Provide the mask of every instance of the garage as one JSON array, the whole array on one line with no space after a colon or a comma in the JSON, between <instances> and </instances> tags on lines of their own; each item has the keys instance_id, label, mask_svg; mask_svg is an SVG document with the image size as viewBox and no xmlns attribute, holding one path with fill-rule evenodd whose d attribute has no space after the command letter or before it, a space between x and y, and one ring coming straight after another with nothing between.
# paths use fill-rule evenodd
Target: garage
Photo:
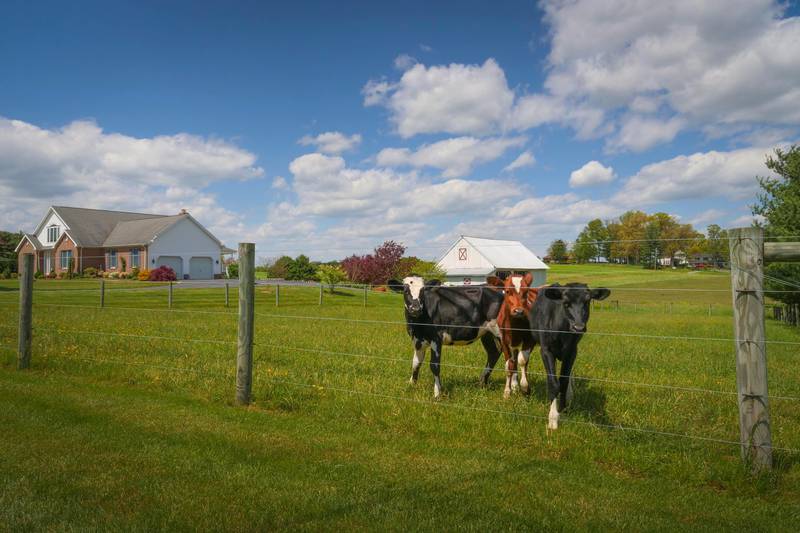
<instances>
[{"instance_id":1,"label":"garage","mask_svg":"<svg viewBox=\"0 0 800 533\"><path fill-rule=\"evenodd\" d=\"M168 266L174 270L177 280L183 279L182 258L177 256L159 256L156 262L156 266L160 266L164 265Z\"/></svg>"},{"instance_id":2,"label":"garage","mask_svg":"<svg viewBox=\"0 0 800 533\"><path fill-rule=\"evenodd\" d=\"M192 257L190 260L190 279L213 279L213 274L212 259L208 257Z\"/></svg>"}]
</instances>

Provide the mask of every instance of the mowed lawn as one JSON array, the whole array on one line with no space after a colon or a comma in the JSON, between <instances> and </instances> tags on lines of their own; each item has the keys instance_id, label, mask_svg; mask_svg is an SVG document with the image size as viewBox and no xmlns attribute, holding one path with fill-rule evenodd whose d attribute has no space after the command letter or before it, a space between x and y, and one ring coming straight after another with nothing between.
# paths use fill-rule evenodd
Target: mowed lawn
<instances>
[{"instance_id":1,"label":"mowed lawn","mask_svg":"<svg viewBox=\"0 0 800 533\"><path fill-rule=\"evenodd\" d=\"M411 350L399 295L370 292L364 308L361 291L339 291L319 305L317 288L281 287L281 306L275 307L275 287L257 287L253 406L233 406L237 322L235 289L226 309L223 289L175 289L173 310L167 309L167 290L140 283L107 283L106 308L99 309L98 281L36 281L32 370L16 371L17 292L15 282L0 282L0 527L10 530L163 529L265 530L278 529L442 530L447 529L578 529L793 530L800 519L800 453L776 449L774 472L753 479L742 465L738 446L722 442L738 440L729 273L648 271L634 266L554 266L549 281L584 281L613 288L611 298L595 308L575 366L576 397L556 433L546 433L547 402L538 352L530 364L533 394L504 400L500 363L488 388L478 387L478 376L486 358L480 346L444 348L442 374L444 398L432 401L432 378L426 364L416 386L409 385ZM800 450L800 344L800 330L767 320L768 354L774 446Z\"/></svg>"}]
</instances>

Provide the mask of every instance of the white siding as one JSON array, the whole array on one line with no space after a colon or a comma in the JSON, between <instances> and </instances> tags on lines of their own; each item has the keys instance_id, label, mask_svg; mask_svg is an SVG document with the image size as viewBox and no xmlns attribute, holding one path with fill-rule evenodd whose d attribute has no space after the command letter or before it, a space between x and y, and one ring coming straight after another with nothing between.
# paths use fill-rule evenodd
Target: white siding
<instances>
[{"instance_id":1,"label":"white siding","mask_svg":"<svg viewBox=\"0 0 800 533\"><path fill-rule=\"evenodd\" d=\"M51 225L55 225L59 227L59 237L63 234L66 227L62 220L53 212L51 212L49 217L43 225L41 229L36 235L37 239L45 246L49 247L54 245L56 243L48 241L48 229Z\"/></svg>"},{"instance_id":2,"label":"white siding","mask_svg":"<svg viewBox=\"0 0 800 533\"><path fill-rule=\"evenodd\" d=\"M493 270L495 267L470 244L461 238L439 262L438 264L445 272L455 269L475 269L485 272ZM466 260L459 259L459 252L461 248L466 249Z\"/></svg>"},{"instance_id":3,"label":"white siding","mask_svg":"<svg viewBox=\"0 0 800 533\"><path fill-rule=\"evenodd\" d=\"M152 259L156 259L160 256L181 256L184 273L190 273L190 261L192 257L210 257L214 274L221 274L220 253L220 246L189 218L180 221L160 235L155 240L149 247L148 254L149 268L153 268Z\"/></svg>"}]
</instances>

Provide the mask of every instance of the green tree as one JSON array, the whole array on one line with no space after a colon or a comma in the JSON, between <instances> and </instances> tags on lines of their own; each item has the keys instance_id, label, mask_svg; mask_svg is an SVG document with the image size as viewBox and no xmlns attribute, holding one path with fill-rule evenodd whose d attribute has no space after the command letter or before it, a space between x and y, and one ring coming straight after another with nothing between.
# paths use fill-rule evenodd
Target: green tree
<instances>
[{"instance_id":1,"label":"green tree","mask_svg":"<svg viewBox=\"0 0 800 533\"><path fill-rule=\"evenodd\" d=\"M572 253L577 263L585 263L598 256L596 241L591 238L587 229L584 229L579 235L572 249Z\"/></svg>"},{"instance_id":2,"label":"green tree","mask_svg":"<svg viewBox=\"0 0 800 533\"><path fill-rule=\"evenodd\" d=\"M567 245L565 241L561 239L557 239L552 242L548 250L548 254L553 262L558 263L564 262L567 257L568 250Z\"/></svg>"},{"instance_id":3,"label":"green tree","mask_svg":"<svg viewBox=\"0 0 800 533\"><path fill-rule=\"evenodd\" d=\"M800 145L795 144L786 150L776 148L773 155L767 156L766 165L778 177L757 177L761 189L756 204L752 206L752 214L764 217L765 235L779 241L782 236L793 236L800 235ZM765 270L766 276L765 285L768 290L786 290L791 286L776 280L782 280L794 285L800 285L800 263L775 263L768 266ZM800 293L772 292L767 294L773 298L788 304L800 304Z\"/></svg>"},{"instance_id":4,"label":"green tree","mask_svg":"<svg viewBox=\"0 0 800 533\"><path fill-rule=\"evenodd\" d=\"M610 254L610 234L607 225L600 219L594 219L588 223L584 230L586 233L587 239L592 242L594 249L593 257L596 259L603 257L608 258Z\"/></svg>"},{"instance_id":5,"label":"green tree","mask_svg":"<svg viewBox=\"0 0 800 533\"><path fill-rule=\"evenodd\" d=\"M728 260L729 254L729 243L727 231L723 229L718 225L712 224L707 227L707 233L705 241L705 246L707 253L713 257L716 266Z\"/></svg>"},{"instance_id":6,"label":"green tree","mask_svg":"<svg viewBox=\"0 0 800 533\"><path fill-rule=\"evenodd\" d=\"M272 278L286 279L288 275L288 266L292 263L293 259L290 257L284 255L279 258L269 267L268 272L269 277Z\"/></svg>"},{"instance_id":7,"label":"green tree","mask_svg":"<svg viewBox=\"0 0 800 533\"><path fill-rule=\"evenodd\" d=\"M644 231L644 237L641 243L640 250L640 261L645 268L649 268L658 269L658 261L661 256L661 228L659 219L650 220L645 226Z\"/></svg>"},{"instance_id":8,"label":"green tree","mask_svg":"<svg viewBox=\"0 0 800 533\"><path fill-rule=\"evenodd\" d=\"M12 272L16 272L18 264L18 256L15 249L24 235L20 232L12 232L0 231L0 270Z\"/></svg>"},{"instance_id":9,"label":"green tree","mask_svg":"<svg viewBox=\"0 0 800 533\"><path fill-rule=\"evenodd\" d=\"M347 281L347 273L338 265L321 264L317 267L316 276L320 283L328 286L329 292L334 293L334 285Z\"/></svg>"},{"instance_id":10,"label":"green tree","mask_svg":"<svg viewBox=\"0 0 800 533\"><path fill-rule=\"evenodd\" d=\"M285 279L290 280L308 281L313 279L317 270L313 264L312 264L307 256L301 254L287 265L287 275Z\"/></svg>"}]
</instances>

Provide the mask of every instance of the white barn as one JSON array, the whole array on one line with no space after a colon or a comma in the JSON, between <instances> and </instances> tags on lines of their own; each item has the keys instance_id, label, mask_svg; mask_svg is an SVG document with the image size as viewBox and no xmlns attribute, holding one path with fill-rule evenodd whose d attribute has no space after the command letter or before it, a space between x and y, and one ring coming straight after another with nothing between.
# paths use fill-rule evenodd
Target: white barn
<instances>
[{"instance_id":1,"label":"white barn","mask_svg":"<svg viewBox=\"0 0 800 533\"><path fill-rule=\"evenodd\" d=\"M548 267L543 261L519 241L491 239L461 236L448 250L436 264L446 273L445 285L470 285L485 284L487 277L492 275L503 277L514 274L525 274L529 272L533 273L533 286L545 285Z\"/></svg>"}]
</instances>

